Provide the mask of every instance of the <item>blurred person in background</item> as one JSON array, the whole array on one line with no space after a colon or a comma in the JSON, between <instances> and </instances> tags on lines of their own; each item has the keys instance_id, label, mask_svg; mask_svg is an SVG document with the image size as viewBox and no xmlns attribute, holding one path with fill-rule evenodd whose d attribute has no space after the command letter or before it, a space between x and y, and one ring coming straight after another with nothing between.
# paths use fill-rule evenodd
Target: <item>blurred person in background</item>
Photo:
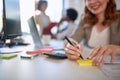
<instances>
[{"instance_id":1,"label":"blurred person in background","mask_svg":"<svg viewBox=\"0 0 120 80\"><path fill-rule=\"evenodd\" d=\"M62 17L60 21L59 21L57 25L58 29L57 35L56 33L54 36L54 37L58 39L63 40L65 36L69 36L69 37L74 33L77 28L77 24L75 23L75 19L76 20L78 16L78 12L74 9L72 8L70 8L66 10L66 15ZM66 24L65 28L62 29L64 30L59 31L60 24L62 26L63 26L62 23L66 21L67 22L67 26Z\"/></svg>"},{"instance_id":2,"label":"blurred person in background","mask_svg":"<svg viewBox=\"0 0 120 80\"><path fill-rule=\"evenodd\" d=\"M35 17L36 23L37 24L41 27L40 28L41 34L52 35L51 32L51 28L55 26L57 23L55 22L51 22L50 17L48 15L47 16L45 12L48 6L48 2L45 0L41 0L38 2L37 9L39 10Z\"/></svg>"}]
</instances>

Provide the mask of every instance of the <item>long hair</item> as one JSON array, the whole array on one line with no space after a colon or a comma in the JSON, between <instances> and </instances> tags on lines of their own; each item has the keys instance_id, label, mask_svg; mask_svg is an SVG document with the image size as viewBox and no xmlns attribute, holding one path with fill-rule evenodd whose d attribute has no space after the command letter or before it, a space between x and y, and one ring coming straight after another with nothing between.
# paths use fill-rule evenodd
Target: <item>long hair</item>
<instances>
[{"instance_id":1,"label":"long hair","mask_svg":"<svg viewBox=\"0 0 120 80\"><path fill-rule=\"evenodd\" d=\"M118 15L117 11L116 6L115 0L109 0L109 1L106 8L105 13L105 18L103 22L101 23L104 25L109 25L117 19ZM91 26L95 25L98 21L98 19L94 14L90 12L86 6L85 7L85 12L84 10L85 14L83 20L85 24L91 25Z\"/></svg>"}]
</instances>

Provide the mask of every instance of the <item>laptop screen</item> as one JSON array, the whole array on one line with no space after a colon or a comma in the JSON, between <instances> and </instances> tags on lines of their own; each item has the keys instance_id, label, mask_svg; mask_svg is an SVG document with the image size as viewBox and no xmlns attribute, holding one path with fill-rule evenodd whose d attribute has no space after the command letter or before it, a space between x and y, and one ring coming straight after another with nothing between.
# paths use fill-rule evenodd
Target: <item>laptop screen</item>
<instances>
[{"instance_id":1,"label":"laptop screen","mask_svg":"<svg viewBox=\"0 0 120 80\"><path fill-rule=\"evenodd\" d=\"M33 16L28 19L28 23L31 35L32 35L33 41L35 45L35 49L39 49L42 45L41 38L37 29L37 27L35 23L34 17Z\"/></svg>"}]
</instances>

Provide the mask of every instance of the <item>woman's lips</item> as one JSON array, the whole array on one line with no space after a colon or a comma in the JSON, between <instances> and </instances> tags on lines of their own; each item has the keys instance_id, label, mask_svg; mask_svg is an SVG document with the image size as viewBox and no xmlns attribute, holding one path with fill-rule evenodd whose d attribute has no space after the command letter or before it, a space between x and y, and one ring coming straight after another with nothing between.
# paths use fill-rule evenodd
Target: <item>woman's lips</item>
<instances>
[{"instance_id":1,"label":"woman's lips","mask_svg":"<svg viewBox=\"0 0 120 80\"><path fill-rule=\"evenodd\" d=\"M92 10L95 10L99 9L100 5L100 3L95 3L97 4L94 4L90 6Z\"/></svg>"}]
</instances>

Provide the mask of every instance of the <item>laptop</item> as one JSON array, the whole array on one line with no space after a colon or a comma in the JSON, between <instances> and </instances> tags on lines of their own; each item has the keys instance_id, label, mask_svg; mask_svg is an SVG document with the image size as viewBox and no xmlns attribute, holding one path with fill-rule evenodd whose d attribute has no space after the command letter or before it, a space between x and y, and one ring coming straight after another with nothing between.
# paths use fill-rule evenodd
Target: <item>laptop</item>
<instances>
[{"instance_id":1,"label":"laptop","mask_svg":"<svg viewBox=\"0 0 120 80\"><path fill-rule=\"evenodd\" d=\"M37 27L35 23L34 17L33 16L28 19L28 23L30 30L30 32L32 36L35 46L35 48L36 50L43 46L41 39L41 37L38 32ZM65 54L59 53L57 54L44 54L47 55L53 58L53 57L56 58L62 59L67 58ZM27 58L30 57L32 57L28 55L27 54ZM26 56L22 56L22 57L26 57Z\"/></svg>"},{"instance_id":2,"label":"laptop","mask_svg":"<svg viewBox=\"0 0 120 80\"><path fill-rule=\"evenodd\" d=\"M35 22L34 17L35 16L31 16L27 21L29 26L30 32L31 36L32 34L33 41L35 45L35 49L39 49L42 45L43 46L42 42L41 41L41 36L40 36Z\"/></svg>"},{"instance_id":3,"label":"laptop","mask_svg":"<svg viewBox=\"0 0 120 80\"><path fill-rule=\"evenodd\" d=\"M30 51L35 50L36 50L43 46L42 42L41 41L41 36L40 36L38 31L37 28L34 18L34 16L31 16L27 21L30 31L30 33L32 37L34 45L33 49ZM29 55L25 53L24 53L20 55L22 57L20 58L28 59L32 59L36 56L39 54L37 54Z\"/></svg>"}]
</instances>

